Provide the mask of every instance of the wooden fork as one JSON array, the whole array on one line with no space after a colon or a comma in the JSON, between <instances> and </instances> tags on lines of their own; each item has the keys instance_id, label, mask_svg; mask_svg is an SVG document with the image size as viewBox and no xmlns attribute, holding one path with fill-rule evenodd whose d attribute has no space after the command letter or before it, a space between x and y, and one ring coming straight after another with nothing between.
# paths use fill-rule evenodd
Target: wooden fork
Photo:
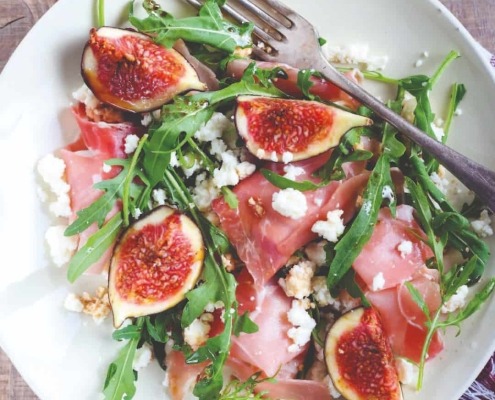
<instances>
[{"instance_id":1,"label":"wooden fork","mask_svg":"<svg viewBox=\"0 0 495 400\"><path fill-rule=\"evenodd\" d=\"M259 41L263 42L264 46L253 46L253 52L257 58L267 61L284 63L302 69L313 69L321 73L323 77L337 86L368 107L410 139L432 155L467 187L477 194L480 199L491 211L495 212L495 173L487 168L477 163L429 136L390 109L360 86L348 79L330 64L323 55L318 40L318 35L314 26L296 12L277 0L236 0L236 9L227 3L222 8L225 14L240 22L254 21L255 27L253 32ZM183 0L197 8L203 4L198 0Z\"/></svg>"}]
</instances>

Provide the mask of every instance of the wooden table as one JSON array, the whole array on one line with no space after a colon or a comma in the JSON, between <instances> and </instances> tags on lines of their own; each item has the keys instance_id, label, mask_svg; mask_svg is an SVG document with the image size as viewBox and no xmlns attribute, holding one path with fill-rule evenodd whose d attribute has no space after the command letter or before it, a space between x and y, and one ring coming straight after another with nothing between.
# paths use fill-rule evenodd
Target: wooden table
<instances>
[{"instance_id":1,"label":"wooden table","mask_svg":"<svg viewBox=\"0 0 495 400\"><path fill-rule=\"evenodd\" d=\"M29 29L57 0L1 0L0 5L0 71L2 70L10 55ZM466 27L476 39L490 51L495 54L495 0L441 0ZM37 400L37 396L30 390L4 353L0 349L0 400Z\"/></svg>"}]
</instances>

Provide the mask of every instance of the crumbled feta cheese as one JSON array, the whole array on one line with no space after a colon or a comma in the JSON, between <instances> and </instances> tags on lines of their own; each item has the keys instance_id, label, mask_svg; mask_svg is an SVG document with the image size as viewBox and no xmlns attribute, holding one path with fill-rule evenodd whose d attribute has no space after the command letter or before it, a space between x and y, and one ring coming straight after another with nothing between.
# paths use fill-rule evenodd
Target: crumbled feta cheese
<instances>
[{"instance_id":1,"label":"crumbled feta cheese","mask_svg":"<svg viewBox=\"0 0 495 400\"><path fill-rule=\"evenodd\" d=\"M141 124L144 126L149 126L153 120L152 114L150 113L144 113L141 120Z\"/></svg>"},{"instance_id":2,"label":"crumbled feta cheese","mask_svg":"<svg viewBox=\"0 0 495 400\"><path fill-rule=\"evenodd\" d=\"M142 347L136 350L135 355L133 361L132 368L137 372L149 365L152 359L153 358L151 349L149 345L143 343Z\"/></svg>"},{"instance_id":3,"label":"crumbled feta cheese","mask_svg":"<svg viewBox=\"0 0 495 400\"><path fill-rule=\"evenodd\" d=\"M37 167L38 173L49 189L50 193L54 199L49 206L50 211L57 217L69 217L72 213L69 195L70 185L64 180L66 164L63 160L54 156L53 154L48 154L39 161Z\"/></svg>"},{"instance_id":4,"label":"crumbled feta cheese","mask_svg":"<svg viewBox=\"0 0 495 400\"><path fill-rule=\"evenodd\" d=\"M216 156L220 161L221 159L221 155L227 151L227 146L223 140L221 139L214 139L211 141L210 154Z\"/></svg>"},{"instance_id":5,"label":"crumbled feta cheese","mask_svg":"<svg viewBox=\"0 0 495 400\"><path fill-rule=\"evenodd\" d=\"M211 328L211 323L213 320L213 315L210 313L203 313L200 317L195 319L189 326L184 329L184 341L191 346L192 350L197 350L200 346L204 344L208 338L209 333Z\"/></svg>"},{"instance_id":6,"label":"crumbled feta cheese","mask_svg":"<svg viewBox=\"0 0 495 400\"><path fill-rule=\"evenodd\" d=\"M213 313L216 309L221 309L225 308L225 304L221 301L218 301L214 303L209 303L205 306L204 310L209 313Z\"/></svg>"},{"instance_id":7,"label":"crumbled feta cheese","mask_svg":"<svg viewBox=\"0 0 495 400\"><path fill-rule=\"evenodd\" d=\"M443 313L450 313L455 311L464 307L466 303L466 299L469 292L469 289L467 285L461 285L457 290L455 294L442 306L441 311Z\"/></svg>"},{"instance_id":8,"label":"crumbled feta cheese","mask_svg":"<svg viewBox=\"0 0 495 400\"><path fill-rule=\"evenodd\" d=\"M463 114L463 110L461 108L457 108L455 112L454 113L455 116L461 116Z\"/></svg>"},{"instance_id":9,"label":"crumbled feta cheese","mask_svg":"<svg viewBox=\"0 0 495 400\"><path fill-rule=\"evenodd\" d=\"M404 98L402 102L401 116L403 117L410 122L413 123L415 119L415 110L417 106L417 101L416 97L412 95L408 92L406 91L404 94Z\"/></svg>"},{"instance_id":10,"label":"crumbled feta cheese","mask_svg":"<svg viewBox=\"0 0 495 400\"><path fill-rule=\"evenodd\" d=\"M68 311L77 312L79 313L83 311L84 307L83 303L80 300L78 296L77 296L73 293L69 293L65 299L64 304L64 308L68 310Z\"/></svg>"},{"instance_id":11,"label":"crumbled feta cheese","mask_svg":"<svg viewBox=\"0 0 495 400\"><path fill-rule=\"evenodd\" d=\"M169 165L174 168L179 166L180 165L178 160L176 152L175 151L170 153L170 160Z\"/></svg>"},{"instance_id":12,"label":"crumbled feta cheese","mask_svg":"<svg viewBox=\"0 0 495 400\"><path fill-rule=\"evenodd\" d=\"M324 307L330 305L335 304L337 300L332 297L328 288L326 280L326 277L322 276L317 276L312 279L311 286L314 298L320 307Z\"/></svg>"},{"instance_id":13,"label":"crumbled feta cheese","mask_svg":"<svg viewBox=\"0 0 495 400\"><path fill-rule=\"evenodd\" d=\"M195 159L193 164L191 167L187 168L183 168L184 173L186 177L187 178L191 177L193 174L201 168L201 164Z\"/></svg>"},{"instance_id":14,"label":"crumbled feta cheese","mask_svg":"<svg viewBox=\"0 0 495 400\"><path fill-rule=\"evenodd\" d=\"M417 68L420 67L424 64L424 60L420 59L419 59L415 62L414 66Z\"/></svg>"},{"instance_id":15,"label":"crumbled feta cheese","mask_svg":"<svg viewBox=\"0 0 495 400\"><path fill-rule=\"evenodd\" d=\"M442 127L438 126L434 123L432 123L431 126L433 132L435 136L438 141L442 141L442 139L445 135L445 132Z\"/></svg>"},{"instance_id":16,"label":"crumbled feta cheese","mask_svg":"<svg viewBox=\"0 0 495 400\"><path fill-rule=\"evenodd\" d=\"M287 335L295 342L287 348L289 352L296 352L300 350L302 346L306 345L310 340L312 331L316 325L316 321L312 318L306 310L303 302L297 300L293 300L291 308L287 314L288 320L294 326L289 329Z\"/></svg>"},{"instance_id":17,"label":"crumbled feta cheese","mask_svg":"<svg viewBox=\"0 0 495 400\"><path fill-rule=\"evenodd\" d=\"M288 188L272 194L272 205L273 209L283 216L296 220L301 218L305 216L308 208L306 198L303 193L299 191L292 188Z\"/></svg>"},{"instance_id":18,"label":"crumbled feta cheese","mask_svg":"<svg viewBox=\"0 0 495 400\"><path fill-rule=\"evenodd\" d=\"M93 92L84 84L78 89L72 93L73 98L79 102L84 104L87 108L93 109L97 107L100 103L98 99L94 96Z\"/></svg>"},{"instance_id":19,"label":"crumbled feta cheese","mask_svg":"<svg viewBox=\"0 0 495 400\"><path fill-rule=\"evenodd\" d=\"M484 238L493 235L493 230L491 226L491 222L492 222L487 210L483 210L480 215L480 219L471 221L471 226L474 231L479 237Z\"/></svg>"},{"instance_id":20,"label":"crumbled feta cheese","mask_svg":"<svg viewBox=\"0 0 495 400\"><path fill-rule=\"evenodd\" d=\"M284 152L282 155L282 160L284 164L290 163L293 159L294 158L293 153L289 152Z\"/></svg>"},{"instance_id":21,"label":"crumbled feta cheese","mask_svg":"<svg viewBox=\"0 0 495 400\"><path fill-rule=\"evenodd\" d=\"M391 203L394 201L395 197L395 195L392 188L388 185L385 185L382 190L382 198L385 199L386 199Z\"/></svg>"},{"instance_id":22,"label":"crumbled feta cheese","mask_svg":"<svg viewBox=\"0 0 495 400\"><path fill-rule=\"evenodd\" d=\"M284 173L285 171L284 177L288 179L293 180L295 181L297 177L304 174L306 172L303 168L292 165L288 165L284 166Z\"/></svg>"},{"instance_id":23,"label":"crumbled feta cheese","mask_svg":"<svg viewBox=\"0 0 495 400\"><path fill-rule=\"evenodd\" d=\"M378 291L384 288L385 282L384 276L382 272L379 272L374 276L372 284L372 291Z\"/></svg>"},{"instance_id":24,"label":"crumbled feta cheese","mask_svg":"<svg viewBox=\"0 0 495 400\"><path fill-rule=\"evenodd\" d=\"M369 54L369 46L366 44L354 44L342 47L338 46L330 46L326 43L322 48L322 50L327 59L331 62L341 64L346 64L357 65L360 69L367 70L383 70L386 66L389 60L388 56L374 56Z\"/></svg>"},{"instance_id":25,"label":"crumbled feta cheese","mask_svg":"<svg viewBox=\"0 0 495 400\"><path fill-rule=\"evenodd\" d=\"M441 168L438 173L435 172L430 175L432 181L445 196L447 200L455 210L460 211L464 204L470 205L474 199L474 193L467 188L455 177L449 172Z\"/></svg>"},{"instance_id":26,"label":"crumbled feta cheese","mask_svg":"<svg viewBox=\"0 0 495 400\"><path fill-rule=\"evenodd\" d=\"M246 161L244 161L240 163L235 168L240 180L242 180L248 177L254 173L256 169L256 165L250 163Z\"/></svg>"},{"instance_id":27,"label":"crumbled feta cheese","mask_svg":"<svg viewBox=\"0 0 495 400\"><path fill-rule=\"evenodd\" d=\"M311 293L311 281L315 273L316 266L313 262L305 260L293 265L290 269L286 277L279 280L279 283L285 292L287 296L296 298L297 299L302 299L309 296Z\"/></svg>"},{"instance_id":28,"label":"crumbled feta cheese","mask_svg":"<svg viewBox=\"0 0 495 400\"><path fill-rule=\"evenodd\" d=\"M154 189L152 193L152 197L154 202L159 205L164 205L165 203L166 197L166 193L164 189Z\"/></svg>"},{"instance_id":29,"label":"crumbled feta cheese","mask_svg":"<svg viewBox=\"0 0 495 400\"><path fill-rule=\"evenodd\" d=\"M214 183L212 179L206 179L206 174L204 173L197 176L196 179L195 186L192 191L193 199L198 208L202 211L207 211L211 206L212 201L220 196L220 191Z\"/></svg>"},{"instance_id":30,"label":"crumbled feta cheese","mask_svg":"<svg viewBox=\"0 0 495 400\"><path fill-rule=\"evenodd\" d=\"M215 112L212 116L211 119L196 132L195 131L194 137L200 141L206 142L211 141L215 139L221 138L222 134L226 131L232 128L232 123L226 116L219 112Z\"/></svg>"},{"instance_id":31,"label":"crumbled feta cheese","mask_svg":"<svg viewBox=\"0 0 495 400\"><path fill-rule=\"evenodd\" d=\"M134 219L138 219L143 213L141 209L136 207L135 209L134 207L133 215L132 213Z\"/></svg>"},{"instance_id":32,"label":"crumbled feta cheese","mask_svg":"<svg viewBox=\"0 0 495 400\"><path fill-rule=\"evenodd\" d=\"M337 242L339 236L341 236L345 229L345 225L343 223L343 219L341 218L343 214L343 210L336 209L327 213L327 221L317 221L312 227L312 232L316 233L325 239L333 243Z\"/></svg>"},{"instance_id":33,"label":"crumbled feta cheese","mask_svg":"<svg viewBox=\"0 0 495 400\"><path fill-rule=\"evenodd\" d=\"M418 379L419 369L416 365L407 360L403 358L398 358L395 360L395 364L399 379L401 383L407 385L415 387L417 383Z\"/></svg>"},{"instance_id":34,"label":"crumbled feta cheese","mask_svg":"<svg viewBox=\"0 0 495 400\"><path fill-rule=\"evenodd\" d=\"M104 163L103 164L102 171L105 173L109 173L111 171L112 167L111 165Z\"/></svg>"},{"instance_id":35,"label":"crumbled feta cheese","mask_svg":"<svg viewBox=\"0 0 495 400\"><path fill-rule=\"evenodd\" d=\"M124 153L129 154L133 153L136 149L140 140L138 136L134 134L131 134L126 136L124 146Z\"/></svg>"},{"instance_id":36,"label":"crumbled feta cheese","mask_svg":"<svg viewBox=\"0 0 495 400\"><path fill-rule=\"evenodd\" d=\"M405 258L412 253L413 247L413 246L412 242L407 240L402 240L397 247L397 250L400 252L401 258Z\"/></svg>"},{"instance_id":37,"label":"crumbled feta cheese","mask_svg":"<svg viewBox=\"0 0 495 400\"><path fill-rule=\"evenodd\" d=\"M428 58L429 56L429 52L425 50L422 54L422 55L424 58Z\"/></svg>"},{"instance_id":38,"label":"crumbled feta cheese","mask_svg":"<svg viewBox=\"0 0 495 400\"><path fill-rule=\"evenodd\" d=\"M45 234L45 239L49 249L50 256L56 266L61 267L70 261L71 258L77 248L78 244L77 236L65 236L64 232L67 226L63 225L56 225L48 228Z\"/></svg>"},{"instance_id":39,"label":"crumbled feta cheese","mask_svg":"<svg viewBox=\"0 0 495 400\"><path fill-rule=\"evenodd\" d=\"M64 302L64 307L70 311L77 312L81 312L92 316L95 323L99 324L109 315L111 310L108 295L108 288L101 286L96 291L95 295L93 296L86 292L81 295L76 295L72 293L69 293Z\"/></svg>"},{"instance_id":40,"label":"crumbled feta cheese","mask_svg":"<svg viewBox=\"0 0 495 400\"><path fill-rule=\"evenodd\" d=\"M239 163L238 159L232 151L227 151L221 155L222 163L221 168L216 168L213 173L213 181L215 185L219 188L226 186L236 185L239 181L239 175L236 169L238 167Z\"/></svg>"},{"instance_id":41,"label":"crumbled feta cheese","mask_svg":"<svg viewBox=\"0 0 495 400\"><path fill-rule=\"evenodd\" d=\"M325 246L327 243L327 241L323 240L318 242L313 242L306 246L304 250L306 255L310 261L314 262L318 268L319 267L326 265L326 257Z\"/></svg>"}]
</instances>

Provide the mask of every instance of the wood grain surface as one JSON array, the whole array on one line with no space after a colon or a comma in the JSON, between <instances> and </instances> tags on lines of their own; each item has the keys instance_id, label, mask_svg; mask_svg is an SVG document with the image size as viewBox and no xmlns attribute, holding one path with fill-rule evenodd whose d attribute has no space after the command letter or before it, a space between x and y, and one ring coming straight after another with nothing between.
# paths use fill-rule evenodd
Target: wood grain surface
<instances>
[{"instance_id":1,"label":"wood grain surface","mask_svg":"<svg viewBox=\"0 0 495 400\"><path fill-rule=\"evenodd\" d=\"M33 25L57 0L0 0L0 71L1 71L18 44ZM495 53L495 0L441 0L444 5L463 23L471 34L484 46L493 53ZM18 373L5 354L0 349L0 400L37 400L38 398L30 389Z\"/></svg>"}]
</instances>

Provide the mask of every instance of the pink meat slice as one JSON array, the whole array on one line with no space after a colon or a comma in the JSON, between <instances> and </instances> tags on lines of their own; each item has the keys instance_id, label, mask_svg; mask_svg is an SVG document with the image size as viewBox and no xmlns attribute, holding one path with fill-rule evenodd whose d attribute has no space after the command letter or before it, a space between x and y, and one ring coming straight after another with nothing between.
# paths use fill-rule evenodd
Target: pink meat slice
<instances>
[{"instance_id":1,"label":"pink meat slice","mask_svg":"<svg viewBox=\"0 0 495 400\"><path fill-rule=\"evenodd\" d=\"M272 195L280 190L267 181L259 171L250 177L244 180L233 189L238 199L239 204L237 209L233 209L221 198L216 200L213 204L213 210L218 214L222 228L236 249L240 258L244 261L256 284L262 286L271 279L274 275L287 261L293 253L301 247L317 237L310 229L317 220L325 220L328 212L337 209L342 209L344 213L344 220L348 221L354 213L356 200L366 184L368 177L368 173L362 173L344 181L335 181L326 186L315 191L304 192L307 201L308 211L304 217L296 220L283 216L272 208ZM315 180L311 175L326 159L327 155L293 164L304 169L305 173L296 180ZM281 168L275 164L272 168Z\"/></svg>"},{"instance_id":2,"label":"pink meat slice","mask_svg":"<svg viewBox=\"0 0 495 400\"><path fill-rule=\"evenodd\" d=\"M298 69L282 63L276 63L256 61L248 59L235 59L228 64L227 69L227 73L235 79L240 79L250 63L255 62L257 67L261 69L272 69L276 67L282 68L287 75L288 79L278 78L274 79L275 86L284 92L295 97L301 97L302 93L297 84ZM339 102L344 105L352 109L357 109L361 104L339 88L333 84L321 78L317 78L311 77L313 85L310 89L310 93L319 97L324 100L335 102ZM351 71L345 75L355 82L360 83L359 75Z\"/></svg>"},{"instance_id":3,"label":"pink meat slice","mask_svg":"<svg viewBox=\"0 0 495 400\"><path fill-rule=\"evenodd\" d=\"M393 218L389 209L385 208L380 211L377 223L370 239L354 262L353 268L369 289L373 289L373 281L378 274L383 273L384 285L378 289L392 288L401 283L410 279L417 270L424 265L426 260L433 256L431 249L421 240L427 237L413 217L413 208L407 205L399 205L397 209L396 218ZM404 241L411 242L411 251L400 251L399 247Z\"/></svg>"},{"instance_id":4,"label":"pink meat slice","mask_svg":"<svg viewBox=\"0 0 495 400\"><path fill-rule=\"evenodd\" d=\"M80 104L71 108L81 132L81 138L84 143L86 148L107 159L112 158L125 158L127 156L124 150L125 146L125 139L128 135L133 134L140 136L144 131L144 127L133 124L129 122L113 123L101 122L95 122L88 119L85 112L84 105Z\"/></svg>"},{"instance_id":5,"label":"pink meat slice","mask_svg":"<svg viewBox=\"0 0 495 400\"><path fill-rule=\"evenodd\" d=\"M183 400L190 397L188 396L192 391L200 375L206 366L206 363L194 364L186 364L184 356L182 352L174 350L167 354L166 359L168 386L171 398L171 400Z\"/></svg>"},{"instance_id":6,"label":"pink meat slice","mask_svg":"<svg viewBox=\"0 0 495 400\"><path fill-rule=\"evenodd\" d=\"M73 152L62 149L59 154L66 164L66 179L71 188L69 193L73 215L70 217L70 222L74 221L77 217L77 212L89 206L101 196L103 192L92 187L96 182L113 177L118 171L112 171L106 174L103 170L103 165L106 157L100 154L95 154L89 151L83 151ZM109 263L114 246L110 246L99 260L91 266L88 272L97 274L109 268ZM98 230L97 224L93 224L84 231L79 234L78 246L78 250L84 246L90 236ZM116 205L108 215L107 219L111 218L120 209Z\"/></svg>"}]
</instances>

